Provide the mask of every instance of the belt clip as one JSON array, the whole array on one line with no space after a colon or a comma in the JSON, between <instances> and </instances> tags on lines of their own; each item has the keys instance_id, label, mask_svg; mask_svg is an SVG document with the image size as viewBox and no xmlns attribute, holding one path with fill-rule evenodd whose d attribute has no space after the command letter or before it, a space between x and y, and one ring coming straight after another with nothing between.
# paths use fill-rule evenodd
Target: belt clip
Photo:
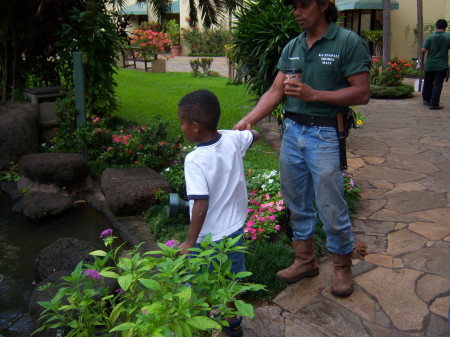
<instances>
[{"instance_id":1,"label":"belt clip","mask_svg":"<svg viewBox=\"0 0 450 337\"><path fill-rule=\"evenodd\" d=\"M314 116L310 116L309 119L309 126L314 126Z\"/></svg>"}]
</instances>

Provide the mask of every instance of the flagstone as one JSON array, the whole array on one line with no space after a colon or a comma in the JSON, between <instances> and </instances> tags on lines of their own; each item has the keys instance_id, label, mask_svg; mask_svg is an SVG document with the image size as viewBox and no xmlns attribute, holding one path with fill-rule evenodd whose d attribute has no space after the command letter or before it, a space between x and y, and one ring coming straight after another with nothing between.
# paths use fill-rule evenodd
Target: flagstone
<instances>
[{"instance_id":1,"label":"flagstone","mask_svg":"<svg viewBox=\"0 0 450 337\"><path fill-rule=\"evenodd\" d=\"M319 264L320 272L318 276L311 278L305 278L289 286L273 300L275 304L294 314L296 313L313 300L324 289L330 284L332 275L332 263L330 258L327 258Z\"/></svg>"},{"instance_id":2,"label":"flagstone","mask_svg":"<svg viewBox=\"0 0 450 337\"><path fill-rule=\"evenodd\" d=\"M425 210L420 212L416 212L408 213L407 215L429 222L433 222L446 226L450 227L450 221L449 223L450 215L450 208L440 207L442 208L436 208Z\"/></svg>"},{"instance_id":3,"label":"flagstone","mask_svg":"<svg viewBox=\"0 0 450 337\"><path fill-rule=\"evenodd\" d=\"M433 137L422 137L419 142L423 145L427 145L428 144L439 147L450 147L450 141L445 141L447 140L440 139Z\"/></svg>"},{"instance_id":4,"label":"flagstone","mask_svg":"<svg viewBox=\"0 0 450 337\"><path fill-rule=\"evenodd\" d=\"M372 337L424 337L426 336L422 333L410 333L392 330L369 322L364 322L364 325L370 330L371 334Z\"/></svg>"},{"instance_id":5,"label":"flagstone","mask_svg":"<svg viewBox=\"0 0 450 337\"><path fill-rule=\"evenodd\" d=\"M407 267L415 269L422 272L438 275L445 277L450 278L450 250L447 248L439 248L435 246L433 247L429 247L414 251L405 255L403 258L403 261Z\"/></svg>"},{"instance_id":6,"label":"flagstone","mask_svg":"<svg viewBox=\"0 0 450 337\"><path fill-rule=\"evenodd\" d=\"M353 169L357 169L362 167L366 165L363 159L359 158L349 158L348 160L347 158L347 163L348 167L352 168Z\"/></svg>"},{"instance_id":7,"label":"flagstone","mask_svg":"<svg viewBox=\"0 0 450 337\"><path fill-rule=\"evenodd\" d=\"M398 231L388 234L388 246L387 253L390 255L395 256L410 252L415 251L422 248L427 240L421 236L418 235L406 229Z\"/></svg>"},{"instance_id":8,"label":"flagstone","mask_svg":"<svg viewBox=\"0 0 450 337\"><path fill-rule=\"evenodd\" d=\"M406 223L397 223L395 227L395 230L399 230L404 229L408 227L408 224Z\"/></svg>"},{"instance_id":9,"label":"flagstone","mask_svg":"<svg viewBox=\"0 0 450 337\"><path fill-rule=\"evenodd\" d=\"M369 165L360 169L358 174L362 176L366 176L377 179L386 179L391 182L395 182L398 183L402 182L415 181L425 178L426 174L420 172L416 172L408 170L377 166Z\"/></svg>"},{"instance_id":10,"label":"flagstone","mask_svg":"<svg viewBox=\"0 0 450 337\"><path fill-rule=\"evenodd\" d=\"M385 197L385 194L389 191L387 191L383 189L367 188L369 189L365 188L364 189L360 189L360 191L359 195L362 201L363 200L367 200L380 199Z\"/></svg>"},{"instance_id":11,"label":"flagstone","mask_svg":"<svg viewBox=\"0 0 450 337\"><path fill-rule=\"evenodd\" d=\"M356 219L352 222L353 224L353 230L359 232L368 234L372 233L379 234L384 234L390 232L395 229L395 222L389 221L379 221L367 219Z\"/></svg>"},{"instance_id":12,"label":"flagstone","mask_svg":"<svg viewBox=\"0 0 450 337\"><path fill-rule=\"evenodd\" d=\"M422 159L432 163L439 163L446 162L448 159L443 156L442 154L437 151L429 150L422 152L419 155Z\"/></svg>"},{"instance_id":13,"label":"flagstone","mask_svg":"<svg viewBox=\"0 0 450 337\"><path fill-rule=\"evenodd\" d=\"M401 213L408 213L413 210L417 211L430 210L428 209L443 207L447 205L447 200L446 196L442 194L438 194L424 190L418 190L420 191L401 192L387 195L388 200L385 208L389 210L395 211Z\"/></svg>"},{"instance_id":14,"label":"flagstone","mask_svg":"<svg viewBox=\"0 0 450 337\"><path fill-rule=\"evenodd\" d=\"M432 304L430 308L430 311L442 317L447 318L448 314L449 302L449 298L450 297L446 296L445 297L441 297L436 299Z\"/></svg>"},{"instance_id":15,"label":"flagstone","mask_svg":"<svg viewBox=\"0 0 450 337\"><path fill-rule=\"evenodd\" d=\"M436 275L431 274L427 274L417 280L416 287L416 292L421 299L425 302L428 303L439 295L449 290L450 286L448 278Z\"/></svg>"},{"instance_id":16,"label":"flagstone","mask_svg":"<svg viewBox=\"0 0 450 337\"><path fill-rule=\"evenodd\" d=\"M431 240L440 240L450 234L450 228L439 224L426 222L415 222L410 224L409 225L409 229L414 232L418 234Z\"/></svg>"},{"instance_id":17,"label":"flagstone","mask_svg":"<svg viewBox=\"0 0 450 337\"><path fill-rule=\"evenodd\" d=\"M356 218L361 219L365 219L369 217L381 209L386 205L386 200L382 199L375 199L373 200L361 200L358 204L358 206L356 214Z\"/></svg>"},{"instance_id":18,"label":"flagstone","mask_svg":"<svg viewBox=\"0 0 450 337\"><path fill-rule=\"evenodd\" d=\"M290 313L282 313L285 320L285 331L283 337L297 337L301 336L316 337L369 337L363 325L359 316L329 300L322 299L305 307L295 316Z\"/></svg>"},{"instance_id":19,"label":"flagstone","mask_svg":"<svg viewBox=\"0 0 450 337\"><path fill-rule=\"evenodd\" d=\"M386 161L384 164L384 166L392 168L408 170L413 170L416 172L431 173L439 171L439 168L433 164L421 159L414 155L410 156L411 155L405 155L403 151L403 154L392 154L390 153L386 155Z\"/></svg>"},{"instance_id":20,"label":"flagstone","mask_svg":"<svg viewBox=\"0 0 450 337\"><path fill-rule=\"evenodd\" d=\"M404 268L404 264L402 259L400 258L394 258L393 263L393 268L399 269L400 268Z\"/></svg>"},{"instance_id":21,"label":"flagstone","mask_svg":"<svg viewBox=\"0 0 450 337\"><path fill-rule=\"evenodd\" d=\"M414 287L415 282L421 273L415 270L407 269L394 270L382 267L380 267L359 276L354 279L357 284L361 286L376 299L386 313L391 319L396 328L404 330L417 330L421 329L423 321L428 313L427 305L416 295Z\"/></svg>"},{"instance_id":22,"label":"flagstone","mask_svg":"<svg viewBox=\"0 0 450 337\"><path fill-rule=\"evenodd\" d=\"M435 177L429 175L429 176L426 177L422 179L418 180L425 188L432 192L439 193L446 193L450 192L450 187L448 181Z\"/></svg>"},{"instance_id":23,"label":"flagstone","mask_svg":"<svg viewBox=\"0 0 450 337\"><path fill-rule=\"evenodd\" d=\"M369 164L376 165L384 163L386 159L383 157L374 157L366 156L362 158Z\"/></svg>"},{"instance_id":24,"label":"flagstone","mask_svg":"<svg viewBox=\"0 0 450 337\"><path fill-rule=\"evenodd\" d=\"M384 179L369 179L369 183L375 187L375 188L389 190L393 188L394 186L394 184Z\"/></svg>"},{"instance_id":25,"label":"flagstone","mask_svg":"<svg viewBox=\"0 0 450 337\"><path fill-rule=\"evenodd\" d=\"M373 322L375 318L376 308L376 302L372 299L357 286L355 286L353 292L351 296L345 298L341 297L337 297L331 294L331 289L328 287L322 291L322 295L330 300L335 302L339 305L356 314L366 321L370 321Z\"/></svg>"},{"instance_id":26,"label":"flagstone","mask_svg":"<svg viewBox=\"0 0 450 337\"><path fill-rule=\"evenodd\" d=\"M365 261L372 263L376 265L381 266L388 268L392 268L393 266L393 257L391 256L380 254L369 254L365 257Z\"/></svg>"},{"instance_id":27,"label":"flagstone","mask_svg":"<svg viewBox=\"0 0 450 337\"><path fill-rule=\"evenodd\" d=\"M410 222L417 221L416 217L410 215L400 214L396 212L390 210L384 209L382 209L371 215L369 219L374 220L386 221L403 222Z\"/></svg>"},{"instance_id":28,"label":"flagstone","mask_svg":"<svg viewBox=\"0 0 450 337\"><path fill-rule=\"evenodd\" d=\"M423 185L418 182L407 182L403 183L395 184L395 188L390 191L389 192L389 193L406 192L422 190L426 189L425 188Z\"/></svg>"}]
</instances>

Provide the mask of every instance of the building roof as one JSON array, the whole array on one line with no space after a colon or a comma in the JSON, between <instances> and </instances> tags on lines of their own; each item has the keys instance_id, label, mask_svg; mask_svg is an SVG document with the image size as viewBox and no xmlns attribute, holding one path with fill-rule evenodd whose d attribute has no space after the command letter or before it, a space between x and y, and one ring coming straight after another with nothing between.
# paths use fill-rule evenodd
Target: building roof
<instances>
[{"instance_id":1,"label":"building roof","mask_svg":"<svg viewBox=\"0 0 450 337\"><path fill-rule=\"evenodd\" d=\"M376 9L383 10L383 0L336 0L335 3L339 11L349 10L362 9ZM397 0L390 0L390 9L393 10L399 9L399 5Z\"/></svg>"}]
</instances>

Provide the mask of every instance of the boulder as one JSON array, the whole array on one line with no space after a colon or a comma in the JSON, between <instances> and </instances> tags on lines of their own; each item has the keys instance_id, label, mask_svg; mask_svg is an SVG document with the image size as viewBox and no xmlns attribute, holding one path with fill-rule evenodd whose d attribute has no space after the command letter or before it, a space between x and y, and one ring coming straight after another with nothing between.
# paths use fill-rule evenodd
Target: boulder
<instances>
[{"instance_id":1,"label":"boulder","mask_svg":"<svg viewBox=\"0 0 450 337\"><path fill-rule=\"evenodd\" d=\"M166 179L159 173L149 168L133 168L123 169L109 168L103 171L101 178L101 190L105 197L108 208L117 215L129 215L141 213L156 202L155 196L155 192L160 189L168 193L170 192L170 186Z\"/></svg>"},{"instance_id":2,"label":"boulder","mask_svg":"<svg viewBox=\"0 0 450 337\"><path fill-rule=\"evenodd\" d=\"M33 182L40 184L53 184L64 189L68 189L84 182L89 176L89 168L86 158L79 154L73 153L37 153L24 156L19 160L19 169L21 176L27 178Z\"/></svg>"},{"instance_id":3,"label":"boulder","mask_svg":"<svg viewBox=\"0 0 450 337\"><path fill-rule=\"evenodd\" d=\"M40 219L47 216L60 214L66 210L71 208L73 205L71 197L56 193L34 192L30 192L23 197L21 205L23 214L28 218L33 220Z\"/></svg>"},{"instance_id":4,"label":"boulder","mask_svg":"<svg viewBox=\"0 0 450 337\"><path fill-rule=\"evenodd\" d=\"M94 250L103 249L102 245L100 243L96 243L79 240L75 238L61 238L56 240L53 244L43 249L38 256L35 263L35 274L38 279L43 280L47 278L51 274L57 271L66 270L73 271L80 261L84 261L86 263L94 263L94 258L88 254Z\"/></svg>"},{"instance_id":5,"label":"boulder","mask_svg":"<svg viewBox=\"0 0 450 337\"><path fill-rule=\"evenodd\" d=\"M8 169L11 161L17 163L22 156L28 154L37 152L39 147L39 113L37 105L25 102L7 102L5 103L0 103L0 169Z\"/></svg>"}]
</instances>

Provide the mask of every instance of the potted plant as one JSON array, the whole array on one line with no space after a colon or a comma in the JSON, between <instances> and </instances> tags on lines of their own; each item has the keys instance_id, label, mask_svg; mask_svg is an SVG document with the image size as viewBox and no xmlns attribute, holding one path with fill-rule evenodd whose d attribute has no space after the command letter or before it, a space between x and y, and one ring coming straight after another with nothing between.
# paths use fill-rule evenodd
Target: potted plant
<instances>
[{"instance_id":1,"label":"potted plant","mask_svg":"<svg viewBox=\"0 0 450 337\"><path fill-rule=\"evenodd\" d=\"M383 31L381 30L371 30L367 31L363 31L362 34L363 37L373 44L373 51L376 57L377 58L381 58L383 50Z\"/></svg>"},{"instance_id":2,"label":"potted plant","mask_svg":"<svg viewBox=\"0 0 450 337\"><path fill-rule=\"evenodd\" d=\"M179 56L181 53L181 46L180 41L181 39L180 26L174 18L167 23L167 26L166 31L171 42L171 52L173 56Z\"/></svg>"},{"instance_id":3,"label":"potted plant","mask_svg":"<svg viewBox=\"0 0 450 337\"><path fill-rule=\"evenodd\" d=\"M131 40L130 42L131 46L135 48L138 56L143 58L145 63L146 61L151 60L153 72L166 72L166 59L158 59L158 54L165 55L165 47L170 46L170 41L167 33L160 32L156 32L151 30L146 30L136 29L131 36Z\"/></svg>"}]
</instances>

